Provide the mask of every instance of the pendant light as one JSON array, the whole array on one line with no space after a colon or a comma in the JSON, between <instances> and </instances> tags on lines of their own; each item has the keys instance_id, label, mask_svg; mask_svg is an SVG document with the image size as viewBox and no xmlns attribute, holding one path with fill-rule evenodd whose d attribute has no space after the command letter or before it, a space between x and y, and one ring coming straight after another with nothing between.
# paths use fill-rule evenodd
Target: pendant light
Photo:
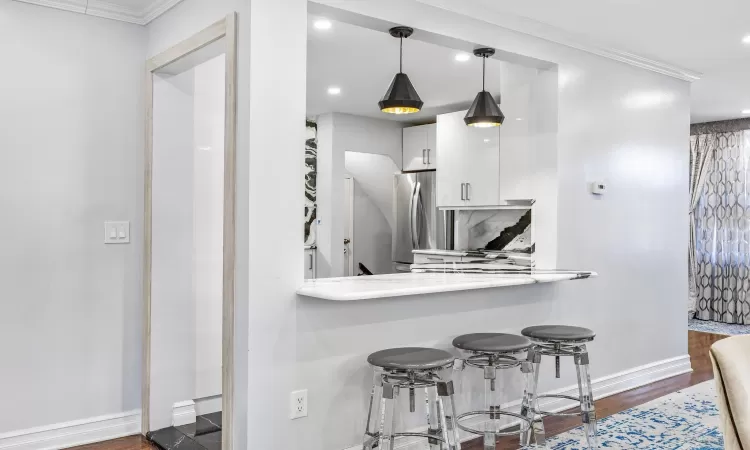
<instances>
[{"instance_id":1,"label":"pendant light","mask_svg":"<svg viewBox=\"0 0 750 450\"><path fill-rule=\"evenodd\" d=\"M492 127L502 125L505 117L499 107L490 93L485 90L486 59L494 55L495 50L491 48L479 48L474 50L474 55L482 58L483 67L482 82L482 91L478 93L473 102L464 119L465 123L469 126L478 127Z\"/></svg>"},{"instance_id":2,"label":"pendant light","mask_svg":"<svg viewBox=\"0 0 750 450\"><path fill-rule=\"evenodd\" d=\"M394 114L406 114L419 112L423 104L407 75L403 71L403 39L411 36L413 32L412 28L399 26L392 28L388 31L392 36L400 39L400 62L399 71L393 79L385 95L379 103L379 106L382 112Z\"/></svg>"}]
</instances>

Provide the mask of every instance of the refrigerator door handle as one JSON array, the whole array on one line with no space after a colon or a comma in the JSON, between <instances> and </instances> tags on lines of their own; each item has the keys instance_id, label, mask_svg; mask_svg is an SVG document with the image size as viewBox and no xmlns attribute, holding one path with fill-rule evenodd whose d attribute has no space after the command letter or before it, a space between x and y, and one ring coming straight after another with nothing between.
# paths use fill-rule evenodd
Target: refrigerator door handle
<instances>
[{"instance_id":1,"label":"refrigerator door handle","mask_svg":"<svg viewBox=\"0 0 750 450\"><path fill-rule=\"evenodd\" d=\"M409 230L412 249L415 249L414 227L415 215L416 217L415 208L415 197L414 192L415 194L416 184L412 189L412 190L409 202Z\"/></svg>"},{"instance_id":2,"label":"refrigerator door handle","mask_svg":"<svg viewBox=\"0 0 750 450\"><path fill-rule=\"evenodd\" d=\"M411 206L410 225L410 229L412 241L412 249L419 249L419 240L417 223L418 217L418 205L419 191L421 187L420 183L416 182L411 201Z\"/></svg>"}]
</instances>

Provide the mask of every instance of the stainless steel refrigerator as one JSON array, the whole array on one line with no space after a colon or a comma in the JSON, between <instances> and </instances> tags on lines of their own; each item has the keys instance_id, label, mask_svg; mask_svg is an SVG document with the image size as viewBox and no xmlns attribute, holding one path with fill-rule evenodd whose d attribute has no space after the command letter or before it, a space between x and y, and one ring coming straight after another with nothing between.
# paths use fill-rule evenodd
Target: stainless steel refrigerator
<instances>
[{"instance_id":1,"label":"stainless steel refrigerator","mask_svg":"<svg viewBox=\"0 0 750 450\"><path fill-rule=\"evenodd\" d=\"M419 249L453 249L453 211L440 211L436 205L436 171L431 171L398 174L394 176L394 208L395 230L392 236L392 257L395 270L399 272L409 271L409 266L414 260L412 250Z\"/></svg>"}]
</instances>

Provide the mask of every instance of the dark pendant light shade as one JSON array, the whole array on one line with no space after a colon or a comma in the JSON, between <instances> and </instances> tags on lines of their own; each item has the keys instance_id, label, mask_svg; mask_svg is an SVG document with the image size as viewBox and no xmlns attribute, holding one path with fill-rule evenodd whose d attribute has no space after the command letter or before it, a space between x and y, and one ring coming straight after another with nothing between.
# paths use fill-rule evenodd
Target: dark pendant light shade
<instances>
[{"instance_id":1,"label":"dark pendant light shade","mask_svg":"<svg viewBox=\"0 0 750 450\"><path fill-rule=\"evenodd\" d=\"M500 126L504 121L505 117L499 107L490 93L485 90L485 79L486 59L494 54L495 50L491 48L480 48L474 50L474 55L483 58L483 83L482 90L478 93L473 102L464 119L465 123L469 126L480 127L489 127Z\"/></svg>"},{"instance_id":2,"label":"dark pendant light shade","mask_svg":"<svg viewBox=\"0 0 750 450\"><path fill-rule=\"evenodd\" d=\"M464 119L465 123L470 126L481 127L485 127L500 126L504 121L505 117L492 96L489 92L483 90L477 94L473 102Z\"/></svg>"},{"instance_id":3,"label":"dark pendant light shade","mask_svg":"<svg viewBox=\"0 0 750 450\"><path fill-rule=\"evenodd\" d=\"M392 36L401 39L400 58L400 70L394 77L386 93L382 99L378 104L382 112L394 114L406 114L419 112L424 105L408 77L403 71L403 39L408 37L413 33L413 29L406 27L395 27L389 30Z\"/></svg>"}]
</instances>

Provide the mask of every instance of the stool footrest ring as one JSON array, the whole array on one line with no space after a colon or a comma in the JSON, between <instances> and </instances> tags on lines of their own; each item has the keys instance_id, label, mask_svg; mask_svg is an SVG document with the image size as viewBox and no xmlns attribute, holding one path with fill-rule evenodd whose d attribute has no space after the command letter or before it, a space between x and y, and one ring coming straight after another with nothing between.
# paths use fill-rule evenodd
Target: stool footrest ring
<instances>
[{"instance_id":1,"label":"stool footrest ring","mask_svg":"<svg viewBox=\"0 0 750 450\"><path fill-rule=\"evenodd\" d=\"M393 433L393 436L397 437L402 436L415 437L419 437L427 439L432 439L440 441L446 443L442 436L436 435L432 435L427 433L411 432L401 432L399 433Z\"/></svg>"},{"instance_id":2,"label":"stool footrest ring","mask_svg":"<svg viewBox=\"0 0 750 450\"><path fill-rule=\"evenodd\" d=\"M537 396L537 399L546 398L557 398L571 400L580 403L581 399L578 397L571 396L559 394L548 394ZM581 412L569 413L556 413L544 411L536 410L533 412L542 416L577 416L581 415Z\"/></svg>"},{"instance_id":3,"label":"stool footrest ring","mask_svg":"<svg viewBox=\"0 0 750 450\"><path fill-rule=\"evenodd\" d=\"M528 418L519 414L505 411L471 411L458 415L456 418L458 428L466 432L479 435L483 435L489 431L479 430L463 425L460 421L466 417L482 415L506 416L516 418L521 421L520 430L506 431L492 431L492 433L497 436L507 436L516 435L522 432L528 431L531 427L531 423Z\"/></svg>"}]
</instances>

